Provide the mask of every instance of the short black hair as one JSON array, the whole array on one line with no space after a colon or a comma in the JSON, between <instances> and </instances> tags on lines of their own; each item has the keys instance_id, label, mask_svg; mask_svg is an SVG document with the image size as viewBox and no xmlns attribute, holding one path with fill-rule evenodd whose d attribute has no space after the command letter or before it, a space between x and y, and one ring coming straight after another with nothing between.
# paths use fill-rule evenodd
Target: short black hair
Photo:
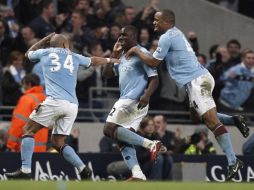
<instances>
[{"instance_id":1,"label":"short black hair","mask_svg":"<svg viewBox=\"0 0 254 190\"><path fill-rule=\"evenodd\" d=\"M40 85L40 80L39 76L33 73L31 73L27 74L22 80L22 83L29 84L31 84L32 88L34 86L36 86Z\"/></svg>"},{"instance_id":2,"label":"short black hair","mask_svg":"<svg viewBox=\"0 0 254 190\"><path fill-rule=\"evenodd\" d=\"M41 14L44 8L48 8L50 5L51 4L53 3L53 0L44 0L40 1L40 3L38 5L39 13Z\"/></svg>"},{"instance_id":3,"label":"short black hair","mask_svg":"<svg viewBox=\"0 0 254 190\"><path fill-rule=\"evenodd\" d=\"M229 45L234 44L238 46L239 48L240 49L241 49L241 45L239 41L235 39L230 39L232 40L228 41L227 46L228 49Z\"/></svg>"},{"instance_id":4,"label":"short black hair","mask_svg":"<svg viewBox=\"0 0 254 190\"><path fill-rule=\"evenodd\" d=\"M134 37L137 39L138 35L138 31L136 27L132 25L128 25L124 27L126 31L131 31Z\"/></svg>"},{"instance_id":5,"label":"short black hair","mask_svg":"<svg viewBox=\"0 0 254 190\"><path fill-rule=\"evenodd\" d=\"M165 9L161 11L163 20L167 22L172 23L174 26L175 24L175 14L172 10L168 9Z\"/></svg>"},{"instance_id":6,"label":"short black hair","mask_svg":"<svg viewBox=\"0 0 254 190\"><path fill-rule=\"evenodd\" d=\"M83 11L75 9L72 13L73 15L73 13L78 14L79 14L79 15L84 21L86 18L86 16Z\"/></svg>"},{"instance_id":7,"label":"short black hair","mask_svg":"<svg viewBox=\"0 0 254 190\"><path fill-rule=\"evenodd\" d=\"M217 53L216 52L219 46L219 44L216 44L212 45L209 49L209 56L211 60L213 57L213 53Z\"/></svg>"},{"instance_id":8,"label":"short black hair","mask_svg":"<svg viewBox=\"0 0 254 190\"><path fill-rule=\"evenodd\" d=\"M198 52L197 57L199 56L203 58L206 64L207 61L207 58L204 54L200 53L199 54Z\"/></svg>"}]
</instances>

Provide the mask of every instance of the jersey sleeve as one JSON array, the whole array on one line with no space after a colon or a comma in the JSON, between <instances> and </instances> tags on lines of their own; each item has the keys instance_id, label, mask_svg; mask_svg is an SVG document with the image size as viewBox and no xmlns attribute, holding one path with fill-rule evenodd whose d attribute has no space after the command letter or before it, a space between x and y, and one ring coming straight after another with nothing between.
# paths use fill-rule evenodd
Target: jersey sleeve
<instances>
[{"instance_id":1,"label":"jersey sleeve","mask_svg":"<svg viewBox=\"0 0 254 190\"><path fill-rule=\"evenodd\" d=\"M148 77L157 76L158 75L157 70L157 68L155 67L151 67L143 63L142 64L144 69ZM141 48L141 51L149 55L151 55L151 53L147 50L145 48Z\"/></svg>"},{"instance_id":2,"label":"jersey sleeve","mask_svg":"<svg viewBox=\"0 0 254 190\"><path fill-rule=\"evenodd\" d=\"M33 51L29 51L28 54L28 59L33 62L38 61L39 61L46 51L46 49L40 49Z\"/></svg>"},{"instance_id":3,"label":"jersey sleeve","mask_svg":"<svg viewBox=\"0 0 254 190\"><path fill-rule=\"evenodd\" d=\"M79 64L85 66L87 69L91 64L91 58L90 57L86 57L78 54L76 54L77 58L78 56Z\"/></svg>"},{"instance_id":4,"label":"jersey sleeve","mask_svg":"<svg viewBox=\"0 0 254 190\"><path fill-rule=\"evenodd\" d=\"M167 54L169 49L171 45L170 39L168 35L166 34L168 33L164 34L160 37L158 44L158 47L157 48L153 54L153 56L154 58L159 60L163 60Z\"/></svg>"}]
</instances>

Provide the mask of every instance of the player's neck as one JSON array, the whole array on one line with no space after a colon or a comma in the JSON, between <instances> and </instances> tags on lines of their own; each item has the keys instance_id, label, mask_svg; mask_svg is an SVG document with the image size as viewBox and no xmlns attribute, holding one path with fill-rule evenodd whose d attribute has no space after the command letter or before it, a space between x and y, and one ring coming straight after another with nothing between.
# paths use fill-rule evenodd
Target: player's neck
<instances>
[{"instance_id":1,"label":"player's neck","mask_svg":"<svg viewBox=\"0 0 254 190\"><path fill-rule=\"evenodd\" d=\"M163 33L164 33L169 30L173 28L175 26L173 25L166 27L165 28L163 31Z\"/></svg>"},{"instance_id":2,"label":"player's neck","mask_svg":"<svg viewBox=\"0 0 254 190\"><path fill-rule=\"evenodd\" d=\"M125 52L126 52L133 47L138 45L138 43L136 42L132 44L130 44L130 46L125 48L124 51Z\"/></svg>"}]
</instances>

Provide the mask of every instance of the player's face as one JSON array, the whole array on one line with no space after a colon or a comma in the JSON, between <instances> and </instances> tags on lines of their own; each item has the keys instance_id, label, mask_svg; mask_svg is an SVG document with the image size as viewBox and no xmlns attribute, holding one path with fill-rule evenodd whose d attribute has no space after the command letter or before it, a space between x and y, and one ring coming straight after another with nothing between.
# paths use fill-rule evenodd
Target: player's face
<instances>
[{"instance_id":1,"label":"player's face","mask_svg":"<svg viewBox=\"0 0 254 190\"><path fill-rule=\"evenodd\" d=\"M119 40L120 43L123 48L124 49L128 48L132 45L130 45L131 41L131 39L134 37L132 36L130 31L126 31L126 29L124 28L122 28L120 33Z\"/></svg>"},{"instance_id":2,"label":"player's face","mask_svg":"<svg viewBox=\"0 0 254 190\"><path fill-rule=\"evenodd\" d=\"M156 12L154 16L154 22L153 20L154 27L154 31L160 32L163 31L163 27L162 29L163 25L162 14L161 12Z\"/></svg>"}]
</instances>

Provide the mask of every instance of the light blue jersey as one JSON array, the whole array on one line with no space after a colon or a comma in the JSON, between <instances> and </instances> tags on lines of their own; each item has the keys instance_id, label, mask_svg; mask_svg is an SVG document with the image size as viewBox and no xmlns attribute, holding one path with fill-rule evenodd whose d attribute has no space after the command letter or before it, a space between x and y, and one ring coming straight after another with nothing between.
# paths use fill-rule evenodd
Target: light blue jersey
<instances>
[{"instance_id":1,"label":"light blue jersey","mask_svg":"<svg viewBox=\"0 0 254 190\"><path fill-rule=\"evenodd\" d=\"M120 64L115 64L114 67L115 74L119 76L120 95L120 99L126 99L139 100L142 95L143 95L148 83L148 78L157 75L157 71L156 68L152 68L148 66L141 62L141 60L136 56L131 57L130 59L126 59L124 55L123 54L120 58ZM149 54L149 52L144 48L140 46L138 46L142 52Z\"/></svg>"},{"instance_id":2,"label":"light blue jersey","mask_svg":"<svg viewBox=\"0 0 254 190\"><path fill-rule=\"evenodd\" d=\"M41 65L42 65L42 68L45 81L46 95L58 99L66 100L72 103L79 104L77 99L75 90L77 81L77 73L79 65L83 65L89 67L91 62L90 58L74 53L67 49L61 48L50 48L48 49L41 49L34 51L29 51L28 58L32 61L39 60Z\"/></svg>"},{"instance_id":3,"label":"light blue jersey","mask_svg":"<svg viewBox=\"0 0 254 190\"><path fill-rule=\"evenodd\" d=\"M181 31L175 27L173 27L165 32L159 39L157 50L153 53L153 57L159 60L165 60L166 62L168 71L171 77L175 80L177 85L181 87L196 78L208 72L208 70L203 67L198 61L192 48Z\"/></svg>"},{"instance_id":4,"label":"light blue jersey","mask_svg":"<svg viewBox=\"0 0 254 190\"><path fill-rule=\"evenodd\" d=\"M40 80L40 84L43 86L45 86L45 82L43 72L42 66L41 62L39 62L35 64L32 70L32 74L33 73L39 76Z\"/></svg>"}]
</instances>

